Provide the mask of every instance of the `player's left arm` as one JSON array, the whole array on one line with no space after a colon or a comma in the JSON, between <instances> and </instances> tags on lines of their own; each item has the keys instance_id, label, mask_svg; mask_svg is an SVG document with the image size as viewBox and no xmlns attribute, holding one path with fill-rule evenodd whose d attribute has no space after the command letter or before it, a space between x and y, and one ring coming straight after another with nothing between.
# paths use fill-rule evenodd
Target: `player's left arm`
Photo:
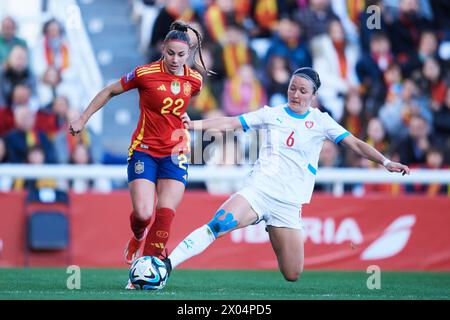
<instances>
[{"instance_id":1,"label":"player's left arm","mask_svg":"<svg viewBox=\"0 0 450 320\"><path fill-rule=\"evenodd\" d=\"M391 161L385 157L377 150L368 144L352 135L350 134L344 138L341 143L355 152L359 155L367 159L382 165L390 172L397 172L410 175L410 171L409 167L403 164Z\"/></svg>"}]
</instances>

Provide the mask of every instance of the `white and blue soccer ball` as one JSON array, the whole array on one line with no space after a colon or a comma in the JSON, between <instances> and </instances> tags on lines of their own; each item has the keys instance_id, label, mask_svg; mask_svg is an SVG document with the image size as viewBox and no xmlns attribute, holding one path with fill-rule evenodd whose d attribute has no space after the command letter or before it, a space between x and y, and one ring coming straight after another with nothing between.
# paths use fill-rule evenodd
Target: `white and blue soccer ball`
<instances>
[{"instance_id":1,"label":"white and blue soccer ball","mask_svg":"<svg viewBox=\"0 0 450 320\"><path fill-rule=\"evenodd\" d=\"M163 261L156 257L152 256L143 256L134 261L130 269L129 274L129 279L136 289L149 290L159 290L163 288L166 284L168 277L168 272L166 267Z\"/></svg>"}]
</instances>

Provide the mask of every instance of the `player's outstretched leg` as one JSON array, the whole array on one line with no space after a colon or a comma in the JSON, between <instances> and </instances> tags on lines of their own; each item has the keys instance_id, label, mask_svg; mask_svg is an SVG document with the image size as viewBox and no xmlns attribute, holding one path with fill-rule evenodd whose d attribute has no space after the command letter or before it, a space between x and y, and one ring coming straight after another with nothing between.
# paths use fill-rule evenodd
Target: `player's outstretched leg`
<instances>
[{"instance_id":1,"label":"player's outstretched leg","mask_svg":"<svg viewBox=\"0 0 450 320\"><path fill-rule=\"evenodd\" d=\"M243 197L239 195L234 195L222 205L222 206L216 213L212 220L206 224L195 230L184 239L172 252L169 257L163 260L169 272L181 263L192 257L201 253L218 238L235 229L242 228L251 224L257 221L258 217L256 213L251 207L248 201Z\"/></svg>"},{"instance_id":2,"label":"player's outstretched leg","mask_svg":"<svg viewBox=\"0 0 450 320\"><path fill-rule=\"evenodd\" d=\"M277 257L279 268L285 279L288 281L294 282L298 280L303 269L304 261L304 250L303 235L301 229L295 229L280 227L268 226L269 235L272 246Z\"/></svg>"}]
</instances>

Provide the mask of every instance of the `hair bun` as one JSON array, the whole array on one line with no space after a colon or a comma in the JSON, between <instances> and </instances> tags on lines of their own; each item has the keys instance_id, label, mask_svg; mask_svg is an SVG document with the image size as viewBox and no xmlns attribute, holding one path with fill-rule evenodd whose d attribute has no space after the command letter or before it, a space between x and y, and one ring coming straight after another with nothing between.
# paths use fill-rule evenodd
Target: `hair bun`
<instances>
[{"instance_id":1,"label":"hair bun","mask_svg":"<svg viewBox=\"0 0 450 320\"><path fill-rule=\"evenodd\" d=\"M178 20L173 22L170 27L170 30L175 30L185 32L189 31L188 30L188 25L183 22Z\"/></svg>"}]
</instances>

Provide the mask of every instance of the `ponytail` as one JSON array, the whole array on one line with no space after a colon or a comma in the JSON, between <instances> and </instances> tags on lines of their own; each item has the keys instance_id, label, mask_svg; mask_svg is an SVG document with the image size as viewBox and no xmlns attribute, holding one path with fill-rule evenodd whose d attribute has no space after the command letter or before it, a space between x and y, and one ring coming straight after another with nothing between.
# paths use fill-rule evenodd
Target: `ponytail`
<instances>
[{"instance_id":1,"label":"ponytail","mask_svg":"<svg viewBox=\"0 0 450 320\"><path fill-rule=\"evenodd\" d=\"M169 33L166 36L164 42L171 40L179 40L183 41L187 43L190 48L191 46L190 38L187 32L189 28L195 35L197 39L197 45L195 46L194 59L194 63L202 68L208 75L217 74L213 71L207 69L204 62L202 54L202 44L203 38L199 32L194 28L180 20L176 20L171 24ZM195 58L195 53L199 53L200 62L199 64Z\"/></svg>"}]
</instances>

